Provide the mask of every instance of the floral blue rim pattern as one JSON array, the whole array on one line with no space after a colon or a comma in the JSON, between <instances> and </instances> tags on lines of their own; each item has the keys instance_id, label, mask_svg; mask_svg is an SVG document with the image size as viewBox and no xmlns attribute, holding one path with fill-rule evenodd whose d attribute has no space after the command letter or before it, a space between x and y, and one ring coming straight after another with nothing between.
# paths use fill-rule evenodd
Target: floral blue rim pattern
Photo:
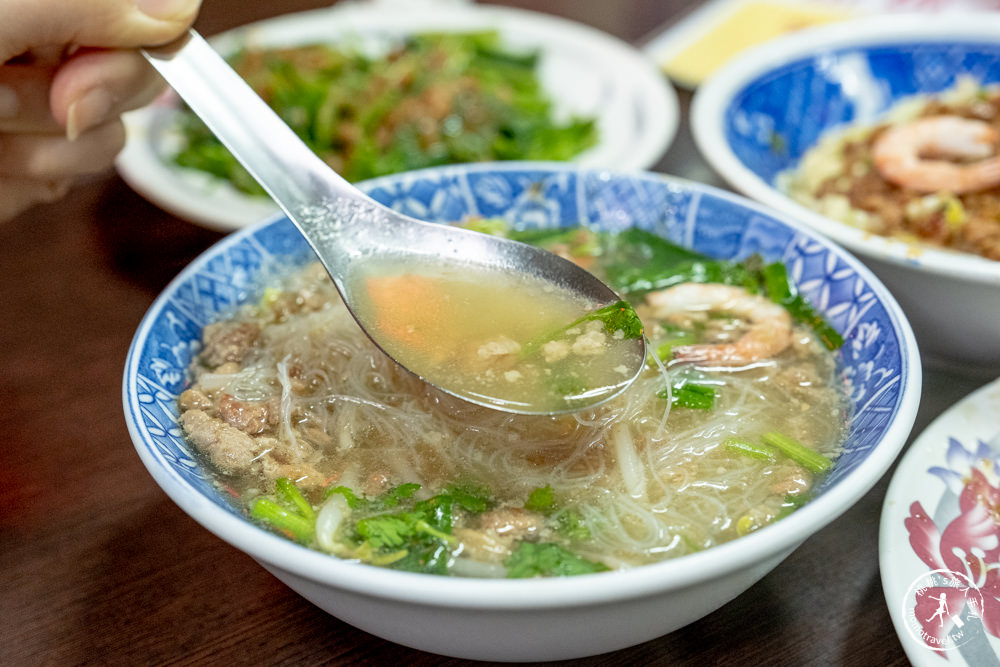
<instances>
[{"instance_id":1,"label":"floral blue rim pattern","mask_svg":"<svg viewBox=\"0 0 1000 667\"><path fill-rule=\"evenodd\" d=\"M599 225L605 229L622 229L633 224L715 257L740 259L757 252L769 260L782 260L802 292L822 311L846 340L840 361L854 407L853 446L840 459L819 493L858 466L878 441L900 407L907 361L893 332L898 324L882 305L859 262L810 233L790 228L766 211L718 190L650 174L615 175L604 171L567 167L512 164L448 167L377 179L362 186L376 199L404 213L434 221L451 221L473 216L513 216L531 226ZM177 423L176 398L185 385L187 367L197 349L201 328L254 295L258 274L309 258L307 245L287 219L279 218L232 234L201 256L179 275L151 307L132 342L127 359L123 395L126 417L144 460L155 459L197 495L237 515L238 511L216 490L185 443Z\"/></svg>"},{"instance_id":2,"label":"floral blue rim pattern","mask_svg":"<svg viewBox=\"0 0 1000 667\"><path fill-rule=\"evenodd\" d=\"M725 112L726 140L740 161L767 182L773 184L778 173L795 165L802 156L829 128L858 121L871 121L903 98L920 93L936 93L955 85L957 72L967 74L984 83L1000 82L1000 45L995 42L931 42L893 44L882 47L850 46L791 62L755 79L734 96Z\"/></svg>"}]
</instances>

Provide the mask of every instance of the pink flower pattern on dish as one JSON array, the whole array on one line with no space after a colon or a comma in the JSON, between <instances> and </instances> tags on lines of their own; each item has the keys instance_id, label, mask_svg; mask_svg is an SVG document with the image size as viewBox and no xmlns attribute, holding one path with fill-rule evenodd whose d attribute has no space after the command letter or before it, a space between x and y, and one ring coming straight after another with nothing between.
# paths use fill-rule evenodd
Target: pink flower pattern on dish
<instances>
[{"instance_id":1,"label":"pink flower pattern on dish","mask_svg":"<svg viewBox=\"0 0 1000 667\"><path fill-rule=\"evenodd\" d=\"M960 587L929 588L915 601L915 615L923 628L926 645L944 656L943 652L936 648L951 629L954 622L941 623L929 605L943 593L948 594L955 605L952 609L956 618L968 606L969 615L981 618L985 631L1000 638L1000 487L989 482L987 474L995 478L1000 469L996 456L991 448L981 441L975 452L968 451L956 440L951 437L947 454L948 468L934 467L927 471L941 478L958 499L958 514L947 521L942 531L919 502L910 505L910 514L904 521L914 553L932 570L942 570L955 573L954 582L962 582ZM978 590L978 594L970 594L968 587L961 589L968 581ZM983 608L978 610L980 596Z\"/></svg>"}]
</instances>

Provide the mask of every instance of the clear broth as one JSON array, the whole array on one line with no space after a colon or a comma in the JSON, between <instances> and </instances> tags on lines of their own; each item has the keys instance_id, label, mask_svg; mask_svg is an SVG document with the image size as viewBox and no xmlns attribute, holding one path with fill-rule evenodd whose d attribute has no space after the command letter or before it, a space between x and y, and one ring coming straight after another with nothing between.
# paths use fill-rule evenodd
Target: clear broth
<instances>
[{"instance_id":1,"label":"clear broth","mask_svg":"<svg viewBox=\"0 0 1000 667\"><path fill-rule=\"evenodd\" d=\"M357 299L356 314L362 322L371 323L376 342L391 356L423 379L479 404L538 413L567 411L597 404L621 392L642 366L641 346L620 331L608 331L600 321L587 321L570 326L601 306L569 290L530 276L444 265L416 264L401 268L384 263L370 264L352 278Z\"/></svg>"}]
</instances>

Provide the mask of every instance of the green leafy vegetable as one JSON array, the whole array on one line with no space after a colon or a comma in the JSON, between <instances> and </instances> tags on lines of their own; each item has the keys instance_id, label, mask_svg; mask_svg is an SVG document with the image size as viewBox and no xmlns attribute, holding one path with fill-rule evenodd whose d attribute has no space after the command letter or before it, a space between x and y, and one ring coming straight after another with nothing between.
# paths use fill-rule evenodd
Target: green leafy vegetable
<instances>
[{"instance_id":1,"label":"green leafy vegetable","mask_svg":"<svg viewBox=\"0 0 1000 667\"><path fill-rule=\"evenodd\" d=\"M787 276L787 270L782 263L771 263L762 269L763 280L766 292L770 299L776 303L783 305L796 320L810 326L828 349L834 350L840 347L844 342L842 337L797 291Z\"/></svg>"},{"instance_id":2,"label":"green leafy vegetable","mask_svg":"<svg viewBox=\"0 0 1000 667\"><path fill-rule=\"evenodd\" d=\"M591 257L601 254L603 250L601 240L603 234L584 227L572 227L529 229L520 230L510 229L506 235L511 239L540 247L547 250L564 252L573 258Z\"/></svg>"},{"instance_id":3,"label":"green leafy vegetable","mask_svg":"<svg viewBox=\"0 0 1000 667\"><path fill-rule=\"evenodd\" d=\"M388 565L396 569L434 574L446 574L450 550L456 539L451 535L453 506L450 498L435 495L432 499L417 504L413 510L362 518L355 524L356 538L359 543L356 553L371 553L369 560L374 561L380 558L391 560Z\"/></svg>"},{"instance_id":4,"label":"green leafy vegetable","mask_svg":"<svg viewBox=\"0 0 1000 667\"><path fill-rule=\"evenodd\" d=\"M571 540L578 541L584 541L590 539L592 534L590 529L583 517L579 512L572 509L567 509L556 513L556 531L561 535Z\"/></svg>"},{"instance_id":5,"label":"green leafy vegetable","mask_svg":"<svg viewBox=\"0 0 1000 667\"><path fill-rule=\"evenodd\" d=\"M843 338L808 301L800 295L789 279L784 265L779 262L767 264L758 256L752 256L741 262L716 260L681 247L651 233L633 228L621 233L614 245L607 241L605 252L612 263L608 271L608 279L618 291L631 297L687 282L724 284L742 287L753 293L763 292L773 301L785 307L794 319L812 328L828 349L835 350L843 344Z\"/></svg>"},{"instance_id":6,"label":"green leafy vegetable","mask_svg":"<svg viewBox=\"0 0 1000 667\"><path fill-rule=\"evenodd\" d=\"M665 267L673 267L690 262L710 259L701 254L671 242L654 233L635 227L631 227L612 236L605 244L605 254L609 262L608 277L612 283L627 292L625 286L635 281L648 281L653 279L646 271L659 269Z\"/></svg>"},{"instance_id":7,"label":"green leafy vegetable","mask_svg":"<svg viewBox=\"0 0 1000 667\"><path fill-rule=\"evenodd\" d=\"M651 291L664 289L687 282L706 283L717 283L741 286L752 292L757 292L759 288L754 274L742 263L705 259L700 259L669 265L655 265L651 263L642 267L632 267L626 272L621 273L611 282L622 292L629 295L636 295Z\"/></svg>"},{"instance_id":8,"label":"green leafy vegetable","mask_svg":"<svg viewBox=\"0 0 1000 667\"><path fill-rule=\"evenodd\" d=\"M251 503L250 515L255 518L288 535L302 544L307 544L311 541L314 534L314 521L301 516L282 507L269 498L263 497L258 497Z\"/></svg>"},{"instance_id":9,"label":"green leafy vegetable","mask_svg":"<svg viewBox=\"0 0 1000 667\"><path fill-rule=\"evenodd\" d=\"M545 486L537 488L532 491L524 505L524 508L531 511L546 513L552 510L555 506L555 499L553 490L549 484Z\"/></svg>"},{"instance_id":10,"label":"green leafy vegetable","mask_svg":"<svg viewBox=\"0 0 1000 667\"><path fill-rule=\"evenodd\" d=\"M454 484L446 487L446 492L454 501L459 506L466 511L474 513L480 513L484 512L492 507L494 502L488 489L484 487L467 484Z\"/></svg>"},{"instance_id":11,"label":"green leafy vegetable","mask_svg":"<svg viewBox=\"0 0 1000 667\"><path fill-rule=\"evenodd\" d=\"M425 500L415 501L414 496L420 486L416 484L402 484L375 498L360 497L347 487L339 486L329 490L326 495L338 493L343 495L353 512L353 523L348 526L347 533L353 544L345 548L350 555L363 561L409 571L446 575L451 552L458 541L452 534L456 510L460 509L473 514L484 512L494 504L488 491L477 486L456 484L447 487L439 493Z\"/></svg>"},{"instance_id":12,"label":"green leafy vegetable","mask_svg":"<svg viewBox=\"0 0 1000 667\"><path fill-rule=\"evenodd\" d=\"M369 542L374 549L397 548L416 535L419 530L417 526L419 519L404 515L383 515L357 521L356 530L358 535Z\"/></svg>"},{"instance_id":13,"label":"green leafy vegetable","mask_svg":"<svg viewBox=\"0 0 1000 667\"><path fill-rule=\"evenodd\" d=\"M406 483L390 489L383 494L373 499L369 499L357 496L352 490L344 486L340 486L328 489L323 496L326 498L335 493L341 493L347 501L349 507L353 510L363 510L369 512L374 512L398 506L402 502L411 498L421 486L415 483Z\"/></svg>"},{"instance_id":14,"label":"green leafy vegetable","mask_svg":"<svg viewBox=\"0 0 1000 667\"><path fill-rule=\"evenodd\" d=\"M279 499L288 507L302 516L308 519L314 518L315 513L311 505L298 488L289 478L280 478L276 480L276 493Z\"/></svg>"},{"instance_id":15,"label":"green leafy vegetable","mask_svg":"<svg viewBox=\"0 0 1000 667\"><path fill-rule=\"evenodd\" d=\"M547 343L560 338L573 328L588 321L598 321L602 322L607 333L613 335L618 331L622 332L625 339L640 338L643 334L643 325L633 307L627 301L621 300L591 311L582 317L558 329L525 344L522 348L520 354L524 357L528 357L536 353ZM578 390L587 388L578 384L578 380L571 378L554 377L552 381L557 383L557 390L563 395L573 395ZM560 382L569 384L561 385Z\"/></svg>"},{"instance_id":16,"label":"green leafy vegetable","mask_svg":"<svg viewBox=\"0 0 1000 667\"><path fill-rule=\"evenodd\" d=\"M538 512L547 516L554 524L550 523L559 534L573 541L588 540L591 536L591 532L582 515L577 511L571 508L560 508L550 484L533 490L524 505L525 510Z\"/></svg>"},{"instance_id":17,"label":"green leafy vegetable","mask_svg":"<svg viewBox=\"0 0 1000 667\"><path fill-rule=\"evenodd\" d=\"M658 391L658 397L665 399L670 397L673 405L686 408L704 410L712 409L716 395L715 388L709 385L702 385L682 380L672 386L670 392L665 389Z\"/></svg>"},{"instance_id":18,"label":"green leafy vegetable","mask_svg":"<svg viewBox=\"0 0 1000 667\"><path fill-rule=\"evenodd\" d=\"M513 51L504 47L496 31L456 33L429 33L412 36L390 53L374 57L346 48L318 45L285 48L245 48L230 59L233 66L314 152L350 181L442 164L495 160L568 160L597 143L598 131L594 118L556 119L553 104L538 78L538 52ZM230 181L236 188L256 195L264 192L196 116L186 113L180 125L183 144L174 161L181 166L200 170Z\"/></svg>"},{"instance_id":19,"label":"green leafy vegetable","mask_svg":"<svg viewBox=\"0 0 1000 667\"><path fill-rule=\"evenodd\" d=\"M717 260L678 245L650 232L635 227L613 235L613 239L606 240L603 253L608 263L607 276L610 283L621 293L629 295L640 295L649 291L662 289L686 282L719 283L744 286L755 292L758 287L751 271L744 263Z\"/></svg>"},{"instance_id":20,"label":"green leafy vegetable","mask_svg":"<svg viewBox=\"0 0 1000 667\"><path fill-rule=\"evenodd\" d=\"M507 221L501 218L471 218L461 225L466 228L496 236L500 236L555 252L565 252L576 258L597 256L604 252L602 240L606 235L581 226L516 229Z\"/></svg>"},{"instance_id":21,"label":"green leafy vegetable","mask_svg":"<svg viewBox=\"0 0 1000 667\"><path fill-rule=\"evenodd\" d=\"M687 282L723 284L742 287L752 293L763 293L786 309L795 320L811 327L828 349L835 350L843 344L843 338L830 324L798 291L788 278L785 266L779 262L767 263L759 256L753 255L742 261L717 260L685 248L648 231L637 228L629 228L617 233L597 232L582 227L515 230L508 223L494 219L491 223L472 221L470 227L550 249L557 245L568 246L574 256L601 255L607 265L605 278L618 292L633 299L647 292L664 289ZM665 341L655 351L659 359L669 359L673 345L691 344L695 341L687 337L678 337L677 341Z\"/></svg>"},{"instance_id":22,"label":"green leafy vegetable","mask_svg":"<svg viewBox=\"0 0 1000 667\"><path fill-rule=\"evenodd\" d=\"M672 358L674 348L686 345L696 344L698 340L694 334L682 334L670 338L658 345L655 350L656 356L662 361L668 360Z\"/></svg>"},{"instance_id":23,"label":"green leafy vegetable","mask_svg":"<svg viewBox=\"0 0 1000 667\"><path fill-rule=\"evenodd\" d=\"M571 243L576 235L583 230L579 227L553 227L549 228L514 229L509 227L504 235L513 240L544 248L550 248L556 245Z\"/></svg>"},{"instance_id":24,"label":"green leafy vegetable","mask_svg":"<svg viewBox=\"0 0 1000 667\"><path fill-rule=\"evenodd\" d=\"M624 300L620 300L612 304L597 309L571 324L568 329L587 321L601 321L604 325L604 330L611 335L618 331L622 331L625 339L633 339L640 338L643 334L643 325L631 304Z\"/></svg>"},{"instance_id":25,"label":"green leafy vegetable","mask_svg":"<svg viewBox=\"0 0 1000 667\"><path fill-rule=\"evenodd\" d=\"M725 441L724 445L727 451L755 459L772 463L777 460L777 451L771 447L732 438Z\"/></svg>"},{"instance_id":26,"label":"green leafy vegetable","mask_svg":"<svg viewBox=\"0 0 1000 667\"><path fill-rule=\"evenodd\" d=\"M765 445L772 447L814 473L822 473L827 471L833 466L833 462L825 456L778 432L773 431L764 434L761 438Z\"/></svg>"},{"instance_id":27,"label":"green leafy vegetable","mask_svg":"<svg viewBox=\"0 0 1000 667\"><path fill-rule=\"evenodd\" d=\"M509 222L502 218L481 218L477 217L466 220L461 226L470 230L494 236L503 237L509 237L508 234L510 227Z\"/></svg>"},{"instance_id":28,"label":"green leafy vegetable","mask_svg":"<svg viewBox=\"0 0 1000 667\"><path fill-rule=\"evenodd\" d=\"M730 452L768 462L774 462L780 454L794 461L813 473L825 473L833 467L833 461L825 456L778 432L772 431L761 436L762 444L753 443L742 439L732 438L725 441L724 446Z\"/></svg>"},{"instance_id":29,"label":"green leafy vegetable","mask_svg":"<svg viewBox=\"0 0 1000 667\"><path fill-rule=\"evenodd\" d=\"M345 486L339 486L326 489L324 495L324 500L334 494L339 494L343 495L347 502L349 507L353 510L357 510L366 506L366 499L359 497L349 488Z\"/></svg>"},{"instance_id":30,"label":"green leafy vegetable","mask_svg":"<svg viewBox=\"0 0 1000 667\"><path fill-rule=\"evenodd\" d=\"M279 478L276 482L275 499L265 496L254 499L250 506L250 516L257 519L303 544L311 543L315 530L315 513L312 507L292 481L287 478Z\"/></svg>"},{"instance_id":31,"label":"green leafy vegetable","mask_svg":"<svg viewBox=\"0 0 1000 667\"><path fill-rule=\"evenodd\" d=\"M610 569L604 564L586 559L555 543L535 543L522 541L504 563L507 568L509 578L526 578L540 576L570 576L606 571Z\"/></svg>"},{"instance_id":32,"label":"green leafy vegetable","mask_svg":"<svg viewBox=\"0 0 1000 667\"><path fill-rule=\"evenodd\" d=\"M551 373L547 379L547 383L551 388L554 394L565 397L568 405L571 405L571 398L579 396L585 392L588 387L577 374L567 371L564 366L557 364L550 369Z\"/></svg>"},{"instance_id":33,"label":"green leafy vegetable","mask_svg":"<svg viewBox=\"0 0 1000 667\"><path fill-rule=\"evenodd\" d=\"M793 495L787 494L775 519L779 520L789 515L809 502L813 497L811 493L802 493Z\"/></svg>"},{"instance_id":34,"label":"green leafy vegetable","mask_svg":"<svg viewBox=\"0 0 1000 667\"><path fill-rule=\"evenodd\" d=\"M395 549L403 547L412 541L424 538L437 539L451 544L455 543L455 538L443 530L436 528L419 512L378 516L360 520L356 526L357 533L366 540L376 549L390 548Z\"/></svg>"}]
</instances>

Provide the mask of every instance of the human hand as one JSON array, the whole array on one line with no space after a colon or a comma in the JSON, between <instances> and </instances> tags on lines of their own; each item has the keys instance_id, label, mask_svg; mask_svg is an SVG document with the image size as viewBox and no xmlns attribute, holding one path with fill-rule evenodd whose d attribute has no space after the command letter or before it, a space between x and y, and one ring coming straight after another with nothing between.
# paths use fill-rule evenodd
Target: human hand
<instances>
[{"instance_id":1,"label":"human hand","mask_svg":"<svg viewBox=\"0 0 1000 667\"><path fill-rule=\"evenodd\" d=\"M11 218L32 205L62 197L79 177L108 169L126 140L119 114L149 103L164 85L136 48L169 42L182 34L193 22L201 1L195 0L0 0L4 20L0 25L0 135L0 221Z\"/></svg>"}]
</instances>

